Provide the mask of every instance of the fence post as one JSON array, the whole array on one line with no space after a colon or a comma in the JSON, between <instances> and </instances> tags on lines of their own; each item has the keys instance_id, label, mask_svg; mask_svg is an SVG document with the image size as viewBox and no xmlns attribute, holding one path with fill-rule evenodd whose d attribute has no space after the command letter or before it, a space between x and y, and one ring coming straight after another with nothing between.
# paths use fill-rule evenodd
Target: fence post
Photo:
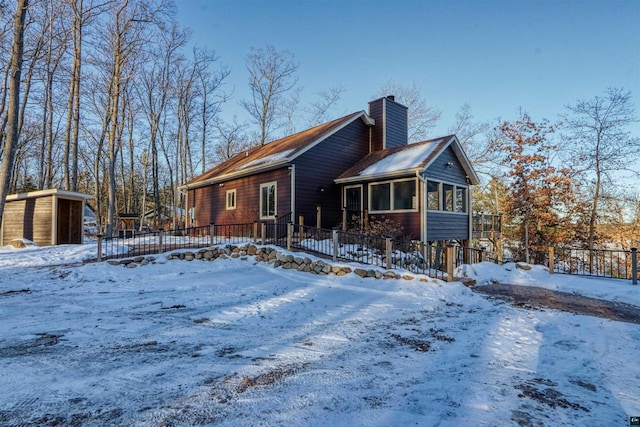
<instances>
[{"instance_id":1,"label":"fence post","mask_svg":"<svg viewBox=\"0 0 640 427\"><path fill-rule=\"evenodd\" d=\"M97 236L98 241L97 242L97 262L101 262L102 260L102 249L103 235L99 234Z\"/></svg>"},{"instance_id":2,"label":"fence post","mask_svg":"<svg viewBox=\"0 0 640 427\"><path fill-rule=\"evenodd\" d=\"M455 244L449 243L446 248L446 266L447 278L447 282L453 282L454 263L455 255L454 251L455 249Z\"/></svg>"},{"instance_id":3,"label":"fence post","mask_svg":"<svg viewBox=\"0 0 640 427\"><path fill-rule=\"evenodd\" d=\"M637 248L633 247L635 248L631 248L632 266L632 284L637 286L638 282L638 265L637 252Z\"/></svg>"},{"instance_id":4,"label":"fence post","mask_svg":"<svg viewBox=\"0 0 640 427\"><path fill-rule=\"evenodd\" d=\"M215 242L215 225L214 223L210 223L209 227L210 241L210 246L214 246Z\"/></svg>"},{"instance_id":5,"label":"fence post","mask_svg":"<svg viewBox=\"0 0 640 427\"><path fill-rule=\"evenodd\" d=\"M549 246L548 251L548 259L549 257L548 264L549 274L554 274L554 268L555 270L554 261L555 261L554 248L553 246Z\"/></svg>"},{"instance_id":6,"label":"fence post","mask_svg":"<svg viewBox=\"0 0 640 427\"><path fill-rule=\"evenodd\" d=\"M261 224L261 242L264 246L266 243L266 224L267 223L263 222Z\"/></svg>"},{"instance_id":7,"label":"fence post","mask_svg":"<svg viewBox=\"0 0 640 427\"><path fill-rule=\"evenodd\" d=\"M347 220L348 222L347 216L347 212L346 208L343 208L342 213L343 220L342 223L342 229L345 233L347 230Z\"/></svg>"},{"instance_id":8,"label":"fence post","mask_svg":"<svg viewBox=\"0 0 640 427\"><path fill-rule=\"evenodd\" d=\"M321 228L321 206L317 206L317 210L316 225L317 228Z\"/></svg>"},{"instance_id":9,"label":"fence post","mask_svg":"<svg viewBox=\"0 0 640 427\"><path fill-rule=\"evenodd\" d=\"M293 232L293 224L292 222L288 222L287 225L287 241L286 243L287 247L287 251L291 251L292 242Z\"/></svg>"},{"instance_id":10,"label":"fence post","mask_svg":"<svg viewBox=\"0 0 640 427\"><path fill-rule=\"evenodd\" d=\"M338 246L339 248L338 232L337 228L333 228L332 231L333 251L333 262L336 262L338 257Z\"/></svg>"},{"instance_id":11,"label":"fence post","mask_svg":"<svg viewBox=\"0 0 640 427\"><path fill-rule=\"evenodd\" d=\"M160 254L164 252L163 249L163 234L164 232L162 228L160 228L158 234L158 254Z\"/></svg>"},{"instance_id":12,"label":"fence post","mask_svg":"<svg viewBox=\"0 0 640 427\"><path fill-rule=\"evenodd\" d=\"M386 261L386 268L390 270L391 268L391 263L392 241L391 237L386 237L385 241Z\"/></svg>"},{"instance_id":13,"label":"fence post","mask_svg":"<svg viewBox=\"0 0 640 427\"><path fill-rule=\"evenodd\" d=\"M480 263L485 261L486 259L486 252L487 248L485 247L481 247L481 249L479 257L480 258L479 261Z\"/></svg>"},{"instance_id":14,"label":"fence post","mask_svg":"<svg viewBox=\"0 0 640 427\"><path fill-rule=\"evenodd\" d=\"M258 240L258 223L259 222L255 221L253 223L253 236L254 244L257 244Z\"/></svg>"},{"instance_id":15,"label":"fence post","mask_svg":"<svg viewBox=\"0 0 640 427\"><path fill-rule=\"evenodd\" d=\"M304 238L304 216L302 215L300 215L298 219L299 229L299 241L302 242Z\"/></svg>"}]
</instances>

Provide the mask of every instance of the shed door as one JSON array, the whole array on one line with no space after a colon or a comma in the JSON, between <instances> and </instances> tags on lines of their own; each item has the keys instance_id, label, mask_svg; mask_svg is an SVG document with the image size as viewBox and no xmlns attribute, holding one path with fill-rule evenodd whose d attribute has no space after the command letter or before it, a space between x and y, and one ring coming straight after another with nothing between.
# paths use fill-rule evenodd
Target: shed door
<instances>
[{"instance_id":1,"label":"shed door","mask_svg":"<svg viewBox=\"0 0 640 427\"><path fill-rule=\"evenodd\" d=\"M82 232L83 224L82 201L69 200L65 199L58 199L57 232L57 244L78 244L82 243Z\"/></svg>"}]
</instances>

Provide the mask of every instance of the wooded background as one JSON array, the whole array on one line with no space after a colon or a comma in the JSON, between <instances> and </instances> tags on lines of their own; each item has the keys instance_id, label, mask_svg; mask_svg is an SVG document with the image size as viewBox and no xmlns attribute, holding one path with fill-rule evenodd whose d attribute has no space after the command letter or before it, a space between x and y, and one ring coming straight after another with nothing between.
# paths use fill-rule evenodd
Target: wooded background
<instances>
[{"instance_id":1,"label":"wooded background","mask_svg":"<svg viewBox=\"0 0 640 427\"><path fill-rule=\"evenodd\" d=\"M334 111L346 89L341 86L330 87L303 101L294 53L271 46L252 47L243 70L229 70L211 45L191 47L189 32L176 21L175 5L169 0L21 0L14 2L0 1L0 51L2 79L0 101L0 218L6 194L52 188L57 188L94 194L93 205L103 232L112 234L117 212L150 213L150 225L154 227L161 212L184 208L184 196L177 187L242 150L335 118ZM611 245L625 249L640 244L640 138L628 129L638 119L629 92L621 88L595 88L593 99L569 101L564 114L553 123L530 117L524 108L513 121L477 122L468 105L462 105L448 131L457 135L484 182L474 190L474 211L504 214L505 234L514 242L530 247L561 243L593 247ZM390 95L409 107L411 143L440 136L431 134L442 115L415 83L390 81L371 97ZM248 99L234 99L231 80L248 83L251 95ZM247 113L243 118L224 116L224 105L239 103ZM174 214L177 227L183 219Z\"/></svg>"}]
</instances>

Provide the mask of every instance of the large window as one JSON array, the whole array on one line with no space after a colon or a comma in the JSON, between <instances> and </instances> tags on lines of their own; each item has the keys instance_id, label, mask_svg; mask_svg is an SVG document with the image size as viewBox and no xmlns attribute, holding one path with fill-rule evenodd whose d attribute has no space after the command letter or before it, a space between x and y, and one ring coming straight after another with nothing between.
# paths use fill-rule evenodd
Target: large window
<instances>
[{"instance_id":1,"label":"large window","mask_svg":"<svg viewBox=\"0 0 640 427\"><path fill-rule=\"evenodd\" d=\"M391 210L390 196L391 192L391 183L386 183L384 184L376 184L370 186L370 211L386 211Z\"/></svg>"},{"instance_id":2,"label":"large window","mask_svg":"<svg viewBox=\"0 0 640 427\"><path fill-rule=\"evenodd\" d=\"M454 212L454 186L449 184L442 184L443 202L443 211Z\"/></svg>"},{"instance_id":3,"label":"large window","mask_svg":"<svg viewBox=\"0 0 640 427\"><path fill-rule=\"evenodd\" d=\"M261 219L270 219L275 217L277 204L276 203L277 184L274 182L270 183L260 185L260 205Z\"/></svg>"},{"instance_id":4,"label":"large window","mask_svg":"<svg viewBox=\"0 0 640 427\"><path fill-rule=\"evenodd\" d=\"M227 210L231 210L236 208L236 190L234 189L232 190L228 190L226 193L226 208Z\"/></svg>"},{"instance_id":5,"label":"large window","mask_svg":"<svg viewBox=\"0 0 640 427\"><path fill-rule=\"evenodd\" d=\"M463 213L467 213L467 187L460 186L432 181L427 181L427 209L433 211L439 211Z\"/></svg>"},{"instance_id":6,"label":"large window","mask_svg":"<svg viewBox=\"0 0 640 427\"><path fill-rule=\"evenodd\" d=\"M370 212L399 211L414 210L417 208L416 187L416 182L414 179L408 180L369 184L369 208Z\"/></svg>"},{"instance_id":7,"label":"large window","mask_svg":"<svg viewBox=\"0 0 640 427\"><path fill-rule=\"evenodd\" d=\"M432 181L428 181L427 186L427 210L440 210L440 184Z\"/></svg>"},{"instance_id":8,"label":"large window","mask_svg":"<svg viewBox=\"0 0 640 427\"><path fill-rule=\"evenodd\" d=\"M467 205L466 201L467 199L466 195L467 189L463 187L456 187L455 207L455 212L460 212L464 213L468 212L466 207Z\"/></svg>"}]
</instances>

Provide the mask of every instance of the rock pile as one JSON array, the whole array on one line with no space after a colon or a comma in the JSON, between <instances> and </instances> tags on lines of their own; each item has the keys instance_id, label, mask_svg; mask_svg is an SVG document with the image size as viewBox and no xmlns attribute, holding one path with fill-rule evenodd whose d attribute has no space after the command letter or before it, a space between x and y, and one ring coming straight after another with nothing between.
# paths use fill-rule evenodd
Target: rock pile
<instances>
[{"instance_id":1,"label":"rock pile","mask_svg":"<svg viewBox=\"0 0 640 427\"><path fill-rule=\"evenodd\" d=\"M167 260L180 260L191 261L195 260L208 261L213 261L217 259L238 259L246 261L251 257L258 263L263 262L274 266L273 267L319 275L331 275L342 276L353 273L363 278L386 279L400 279L411 280L416 277L406 274L402 276L392 271L383 271L372 269L353 268L346 266L334 266L322 260L313 260L307 257L296 256L279 251L272 247L258 247L251 244L240 246L228 245L224 247L212 247L200 249L196 251L180 251L172 252L167 255ZM120 265L129 268L155 263L155 256L140 257L121 260L112 260L106 261L112 265ZM429 281L425 277L421 281Z\"/></svg>"}]
</instances>

